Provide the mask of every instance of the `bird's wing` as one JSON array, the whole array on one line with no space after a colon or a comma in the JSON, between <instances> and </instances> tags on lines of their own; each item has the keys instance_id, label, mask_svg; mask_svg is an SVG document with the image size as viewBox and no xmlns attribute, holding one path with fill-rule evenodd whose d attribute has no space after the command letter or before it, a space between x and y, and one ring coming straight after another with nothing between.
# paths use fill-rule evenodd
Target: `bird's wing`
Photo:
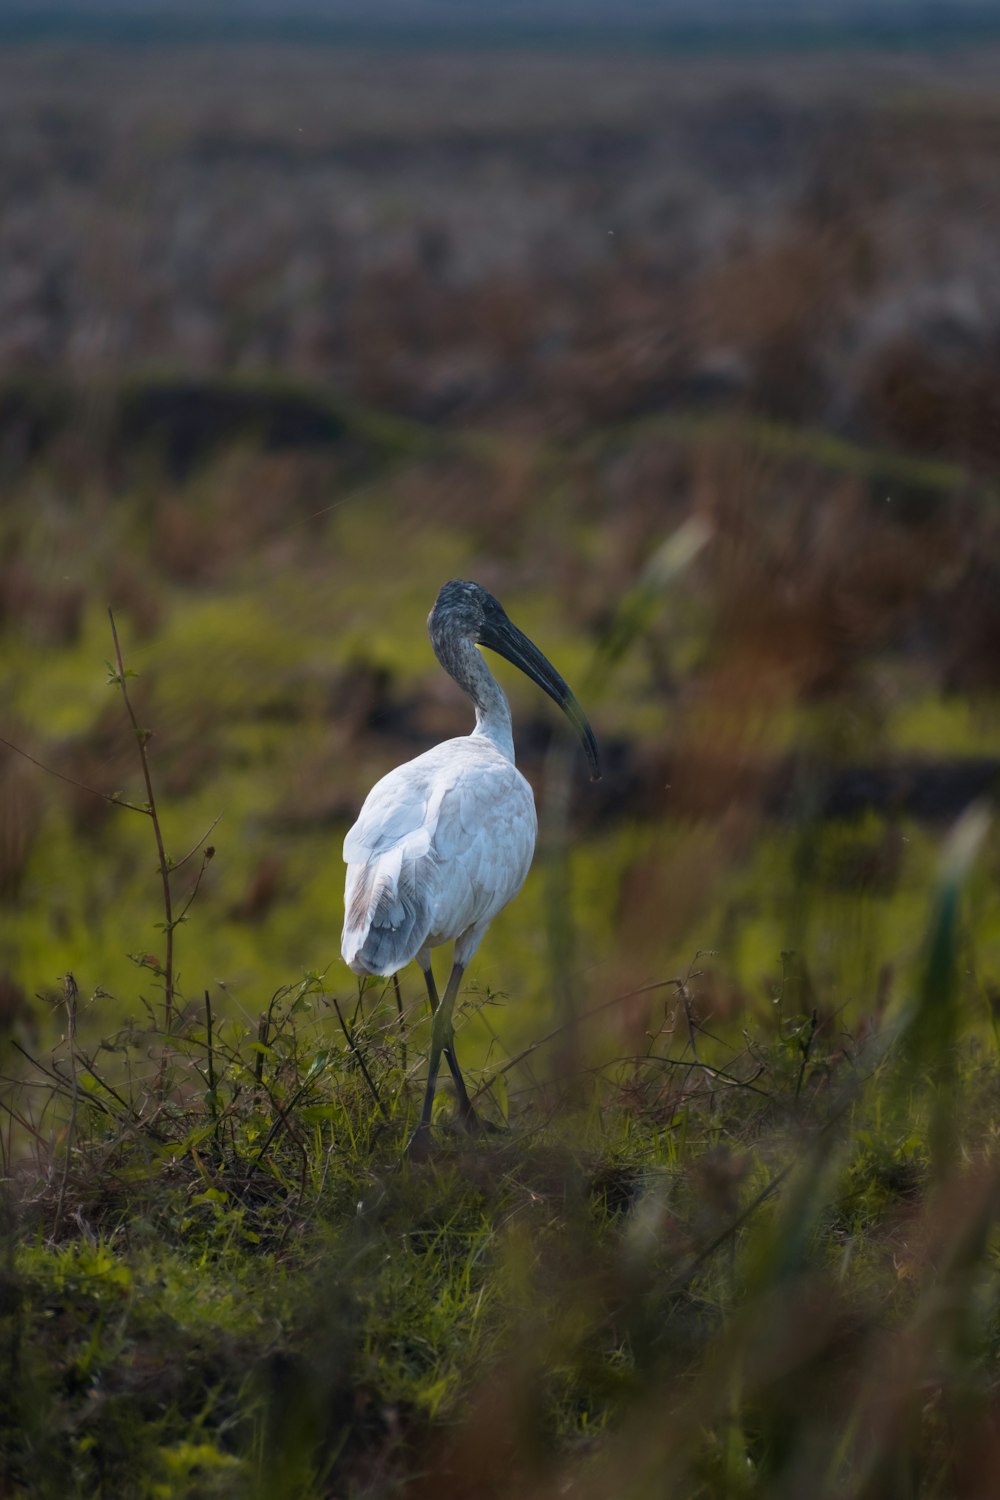
<instances>
[{"instance_id":1,"label":"bird's wing","mask_svg":"<svg viewBox=\"0 0 1000 1500\"><path fill-rule=\"evenodd\" d=\"M429 845L429 835L424 825L428 801L427 789L419 785L386 785L403 781L392 773L377 784L367 798L356 822L345 837L342 856L347 864L361 863L390 851L412 836L425 837Z\"/></svg>"},{"instance_id":2,"label":"bird's wing","mask_svg":"<svg viewBox=\"0 0 1000 1500\"><path fill-rule=\"evenodd\" d=\"M452 888L447 936L457 936L472 924L487 924L518 892L530 866L537 828L534 801L529 787L510 762L498 760L480 775L463 778L447 791L434 833L434 853L446 868Z\"/></svg>"},{"instance_id":3,"label":"bird's wing","mask_svg":"<svg viewBox=\"0 0 1000 1500\"><path fill-rule=\"evenodd\" d=\"M411 960L423 945L429 925L427 883L418 877L418 864L431 851L442 798L441 788L413 762L386 775L371 791L344 843L344 859L348 865L342 950L346 962L358 972L391 974Z\"/></svg>"},{"instance_id":4,"label":"bird's wing","mask_svg":"<svg viewBox=\"0 0 1000 1500\"><path fill-rule=\"evenodd\" d=\"M423 949L456 937L475 926L480 932L520 888L531 861L536 831L535 810L530 788L511 763L471 738L447 742L388 774L373 788L344 844L347 873L342 951L346 962L359 973L393 974Z\"/></svg>"}]
</instances>

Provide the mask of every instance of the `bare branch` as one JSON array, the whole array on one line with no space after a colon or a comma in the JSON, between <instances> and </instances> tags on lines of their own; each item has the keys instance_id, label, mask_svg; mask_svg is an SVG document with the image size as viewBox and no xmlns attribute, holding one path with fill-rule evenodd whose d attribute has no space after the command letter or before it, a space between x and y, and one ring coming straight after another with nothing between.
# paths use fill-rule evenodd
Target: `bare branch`
<instances>
[{"instance_id":1,"label":"bare branch","mask_svg":"<svg viewBox=\"0 0 1000 1500\"><path fill-rule=\"evenodd\" d=\"M159 871L161 878L165 921L164 925L166 948L164 966L164 1016L165 1028L168 1033L172 1030L174 1016L173 919L170 871L162 835L162 831L157 811L147 751L148 733L140 729L127 688L126 672L113 612L109 607L108 611L118 671L116 680L120 688L126 709L135 734L146 788L149 814L153 827L159 859Z\"/></svg>"},{"instance_id":2,"label":"bare branch","mask_svg":"<svg viewBox=\"0 0 1000 1500\"><path fill-rule=\"evenodd\" d=\"M207 840L221 820L222 813L215 817L207 830L190 850L179 860L174 863L171 868L173 873L178 870L193 857Z\"/></svg>"},{"instance_id":3,"label":"bare branch","mask_svg":"<svg viewBox=\"0 0 1000 1500\"><path fill-rule=\"evenodd\" d=\"M677 985L680 981L671 979L651 983L614 997L585 1012L571 1022L562 1023L531 1043L524 1049L495 1070L489 1077L480 1084L470 1098L473 1103L490 1089L496 1080L510 1071L530 1056L539 1048L547 1044L562 1034L568 1025L575 1024L594 1018L627 1000L671 986Z\"/></svg>"},{"instance_id":4,"label":"bare branch","mask_svg":"<svg viewBox=\"0 0 1000 1500\"><path fill-rule=\"evenodd\" d=\"M67 1018L67 1039L71 1070L71 1098L70 1113L65 1146L65 1154L51 1238L57 1239L62 1220L76 1127L78 1100L77 1054L76 1041L78 998L78 988L73 974L69 971L64 977L64 1000Z\"/></svg>"},{"instance_id":5,"label":"bare branch","mask_svg":"<svg viewBox=\"0 0 1000 1500\"><path fill-rule=\"evenodd\" d=\"M194 885L183 908L174 920L174 926L179 925L184 919L197 895L207 867L214 855L214 850L211 846L204 851L201 865Z\"/></svg>"},{"instance_id":6,"label":"bare branch","mask_svg":"<svg viewBox=\"0 0 1000 1500\"><path fill-rule=\"evenodd\" d=\"M362 1053L351 1033L335 996L330 996L341 1027L350 1049L357 1061L366 1084L383 1118L388 1119L387 1112L369 1072Z\"/></svg>"},{"instance_id":7,"label":"bare branch","mask_svg":"<svg viewBox=\"0 0 1000 1500\"><path fill-rule=\"evenodd\" d=\"M48 774L105 801L111 805L138 812L146 816L150 816L150 809L131 802L119 795L106 793L59 771L41 761L22 748L0 735L0 744L17 754Z\"/></svg>"}]
</instances>

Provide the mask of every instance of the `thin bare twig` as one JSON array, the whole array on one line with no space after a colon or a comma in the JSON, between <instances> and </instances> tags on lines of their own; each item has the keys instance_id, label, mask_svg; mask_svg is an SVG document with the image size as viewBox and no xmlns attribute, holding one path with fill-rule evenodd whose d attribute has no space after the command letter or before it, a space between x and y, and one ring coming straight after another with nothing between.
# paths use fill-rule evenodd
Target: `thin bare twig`
<instances>
[{"instance_id":1,"label":"thin bare twig","mask_svg":"<svg viewBox=\"0 0 1000 1500\"><path fill-rule=\"evenodd\" d=\"M366 990L374 982L372 976L364 975L359 978L357 999L351 1022L351 1026L357 1026L363 1007L363 997ZM379 998L379 1003L383 1002L387 986L385 986Z\"/></svg>"},{"instance_id":2,"label":"thin bare twig","mask_svg":"<svg viewBox=\"0 0 1000 1500\"><path fill-rule=\"evenodd\" d=\"M75 1134L78 1102L78 1086L76 1041L78 989L73 973L69 972L64 976L64 1000L67 1017L67 1036L71 1075L71 1101L62 1174L56 1206L52 1234L53 1240L57 1239L62 1219Z\"/></svg>"},{"instance_id":3,"label":"thin bare twig","mask_svg":"<svg viewBox=\"0 0 1000 1500\"><path fill-rule=\"evenodd\" d=\"M258 1020L257 1039L257 1046L254 1065L254 1073L256 1086L260 1089L263 1085L263 1071L265 1051L269 1044L268 1040L271 1010L269 1006L268 1012L261 1014ZM274 1001L272 996L272 1006Z\"/></svg>"},{"instance_id":4,"label":"thin bare twig","mask_svg":"<svg viewBox=\"0 0 1000 1500\"><path fill-rule=\"evenodd\" d=\"M213 1029L213 1018L209 991L206 987L204 994L206 1021L207 1060L210 1110L217 1132L218 1126L218 1104L216 1092L216 1078L214 1060Z\"/></svg>"},{"instance_id":5,"label":"thin bare twig","mask_svg":"<svg viewBox=\"0 0 1000 1500\"><path fill-rule=\"evenodd\" d=\"M703 1029L695 1016L689 987L693 979L701 976L702 971L694 971L694 965L704 953L711 954L713 950L702 950L698 949L694 956L683 979L678 978L673 981L679 1001L683 1007L687 1027L688 1043L696 1067L702 1067L698 1052L696 1035L698 1031ZM686 1086L686 1078L682 1087Z\"/></svg>"},{"instance_id":6,"label":"thin bare twig","mask_svg":"<svg viewBox=\"0 0 1000 1500\"><path fill-rule=\"evenodd\" d=\"M317 1074L306 1078L292 1094L284 1107L270 1089L264 1086L264 1090L273 1109L278 1117L273 1123L254 1159L255 1166L259 1166L281 1127L284 1126L300 1153L305 1157L305 1150L298 1138L293 1125L292 1112L300 1100L315 1081Z\"/></svg>"},{"instance_id":7,"label":"thin bare twig","mask_svg":"<svg viewBox=\"0 0 1000 1500\"><path fill-rule=\"evenodd\" d=\"M47 1068L37 1059L15 1038L10 1038L10 1045L25 1058L29 1063L33 1067L46 1076L54 1079L58 1078L58 1074Z\"/></svg>"},{"instance_id":8,"label":"thin bare twig","mask_svg":"<svg viewBox=\"0 0 1000 1500\"><path fill-rule=\"evenodd\" d=\"M29 1133L42 1148L46 1148L48 1144L41 1134L24 1118L20 1115L4 1100L0 1097L0 1106L7 1114L11 1120Z\"/></svg>"},{"instance_id":9,"label":"thin bare twig","mask_svg":"<svg viewBox=\"0 0 1000 1500\"><path fill-rule=\"evenodd\" d=\"M202 880L208 865L214 856L214 849L210 845L203 853L202 862L195 882L186 902L179 914L174 921L174 927L180 925L197 896Z\"/></svg>"},{"instance_id":10,"label":"thin bare twig","mask_svg":"<svg viewBox=\"0 0 1000 1500\"><path fill-rule=\"evenodd\" d=\"M47 1068L37 1059L18 1041L12 1038L10 1044L17 1051L46 1079L52 1081L42 1085L35 1085L46 1088L53 1096L71 1097L70 1088L71 1080L60 1072L54 1060L51 1068ZM9 1079L5 1081L16 1082L22 1087L31 1087L27 1080L15 1080Z\"/></svg>"},{"instance_id":11,"label":"thin bare twig","mask_svg":"<svg viewBox=\"0 0 1000 1500\"><path fill-rule=\"evenodd\" d=\"M93 1059L81 1051L79 1055L85 1072L119 1104L124 1113L135 1121L137 1116L133 1106L100 1074L95 1069ZM91 1096L92 1103L97 1107L106 1110L102 1102Z\"/></svg>"},{"instance_id":12,"label":"thin bare twig","mask_svg":"<svg viewBox=\"0 0 1000 1500\"><path fill-rule=\"evenodd\" d=\"M184 866L203 845L211 835L221 819L222 814L218 814L213 820L209 827L188 853L174 863L171 868L174 873Z\"/></svg>"},{"instance_id":13,"label":"thin bare twig","mask_svg":"<svg viewBox=\"0 0 1000 1500\"><path fill-rule=\"evenodd\" d=\"M686 1020L688 1035L688 1043L693 1057L696 1063L700 1062L697 1046L696 1033L696 1024L690 992L686 981L677 981L677 992L683 1006Z\"/></svg>"},{"instance_id":14,"label":"thin bare twig","mask_svg":"<svg viewBox=\"0 0 1000 1500\"><path fill-rule=\"evenodd\" d=\"M601 1070L624 1064L633 1064L649 1062L680 1069L701 1071L710 1078L730 1087L747 1089L769 1099L773 1097L769 1091L755 1087L755 1082L765 1071L763 1065L759 1065L749 1079L742 1079L721 1068L714 1067L702 1061L685 1058L678 1059L651 1053L647 1053L636 1056L619 1057L601 1065Z\"/></svg>"},{"instance_id":15,"label":"thin bare twig","mask_svg":"<svg viewBox=\"0 0 1000 1500\"><path fill-rule=\"evenodd\" d=\"M159 869L162 885L165 923L164 927L166 947L164 967L164 1023L167 1034L172 1030L174 1017L173 918L170 870L157 811L147 751L150 734L140 728L128 691L125 668L113 612L109 607L108 612L118 670L116 680L120 688L127 713L135 733L147 795L148 811L153 827L159 859Z\"/></svg>"},{"instance_id":16,"label":"thin bare twig","mask_svg":"<svg viewBox=\"0 0 1000 1500\"><path fill-rule=\"evenodd\" d=\"M0 735L0 743L48 774L92 795L97 796L111 805L121 807L149 817L149 809L131 802L119 795L106 793L59 771L41 761L22 748Z\"/></svg>"},{"instance_id":17,"label":"thin bare twig","mask_svg":"<svg viewBox=\"0 0 1000 1500\"><path fill-rule=\"evenodd\" d=\"M383 1118L388 1119L387 1112L369 1072L362 1053L351 1033L335 996L330 996L341 1027L350 1049L357 1061L366 1084Z\"/></svg>"},{"instance_id":18,"label":"thin bare twig","mask_svg":"<svg viewBox=\"0 0 1000 1500\"><path fill-rule=\"evenodd\" d=\"M818 1010L814 1007L811 1012L805 1039L799 1039L799 1046L801 1054L801 1063L796 1082L794 1097L797 1102L799 1099L813 1043L818 1027Z\"/></svg>"},{"instance_id":19,"label":"thin bare twig","mask_svg":"<svg viewBox=\"0 0 1000 1500\"><path fill-rule=\"evenodd\" d=\"M670 979L642 986L606 1001L557 1026L533 1042L494 1071L470 1096L473 1103L490 1089L497 1080L529 1057L538 1049L560 1036L569 1024L576 1025L584 1021L592 1019L629 999L677 984L678 980Z\"/></svg>"},{"instance_id":20,"label":"thin bare twig","mask_svg":"<svg viewBox=\"0 0 1000 1500\"><path fill-rule=\"evenodd\" d=\"M688 1285L696 1273L725 1243L731 1239L758 1210L767 1201L774 1195L793 1169L792 1163L777 1173L730 1223L688 1261L686 1266L667 1284L666 1293L670 1295L683 1289Z\"/></svg>"}]
</instances>

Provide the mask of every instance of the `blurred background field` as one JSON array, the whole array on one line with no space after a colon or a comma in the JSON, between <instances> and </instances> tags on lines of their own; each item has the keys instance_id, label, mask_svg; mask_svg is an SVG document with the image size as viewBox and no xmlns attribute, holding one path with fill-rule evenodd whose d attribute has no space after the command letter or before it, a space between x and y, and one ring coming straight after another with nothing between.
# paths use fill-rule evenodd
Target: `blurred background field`
<instances>
[{"instance_id":1,"label":"blurred background field","mask_svg":"<svg viewBox=\"0 0 1000 1500\"><path fill-rule=\"evenodd\" d=\"M666 4L561 4L340 8L162 4L11 4L0 20L0 1491L20 1497L512 1497L984 1500L1000 1466L997 1018L1000 1014L1000 835L992 821L1000 763L1000 27L985 6ZM442 581L481 581L566 675L595 725L606 774L592 785L557 711L503 663L520 763L536 789L543 829L534 870L465 976L459 1048L482 1114L510 1129L466 1140L442 1092L430 1163L401 1160L427 1038L421 977L363 994L339 960L343 836L375 778L439 738L469 730L469 706L435 663L423 623ZM171 857L211 844L174 873L176 1004L165 1015L163 906L150 821L106 799L145 800L136 742L113 681L113 608Z\"/></svg>"},{"instance_id":2,"label":"blurred background field","mask_svg":"<svg viewBox=\"0 0 1000 1500\"><path fill-rule=\"evenodd\" d=\"M376 775L438 737L466 730L468 710L435 665L422 624L442 580L471 575L497 592L583 695L605 750L606 778L594 788L578 775L571 808L572 950L556 942L543 857L520 901L498 921L470 979L513 997L499 1030L513 1048L546 1023L556 966L567 964L581 1005L683 971L696 949L715 949L707 1011L733 1019L773 998L783 948L805 953L831 1007L854 1021L896 993L919 942L928 874L944 825L996 782L1000 717L1000 466L997 50L750 57L402 51L180 45L157 49L48 43L8 48L0 60L0 468L0 671L4 736L59 771L102 790L138 794L138 769L121 705L106 681L113 605L151 746L170 852L180 858L217 815L216 856L179 940L180 989L199 1000L205 986L255 1015L278 985L319 970L334 990L352 984L338 962L343 832ZM157 898L148 827L4 751L0 763L0 964L12 1013L48 1038L45 998L69 968L93 1003L83 1024L100 1033L156 987L128 956L157 957ZM510 679L521 759L543 802L553 717L526 685ZM1000 954L996 842L989 845L976 912L980 999L988 1003Z\"/></svg>"}]
</instances>

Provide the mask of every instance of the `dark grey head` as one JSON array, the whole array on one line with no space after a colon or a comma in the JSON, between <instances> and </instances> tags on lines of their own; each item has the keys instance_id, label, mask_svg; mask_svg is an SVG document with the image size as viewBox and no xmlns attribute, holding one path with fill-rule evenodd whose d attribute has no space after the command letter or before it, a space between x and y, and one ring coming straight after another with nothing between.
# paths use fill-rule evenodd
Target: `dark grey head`
<instances>
[{"instance_id":1,"label":"dark grey head","mask_svg":"<svg viewBox=\"0 0 1000 1500\"><path fill-rule=\"evenodd\" d=\"M521 670L557 703L577 730L590 763L592 779L600 778L599 758L594 734L582 710L564 680L540 651L510 620L500 602L483 587L471 581L451 580L442 587L428 619L428 629L435 652L445 669L454 674L455 648L460 640L471 641L495 651Z\"/></svg>"}]
</instances>

